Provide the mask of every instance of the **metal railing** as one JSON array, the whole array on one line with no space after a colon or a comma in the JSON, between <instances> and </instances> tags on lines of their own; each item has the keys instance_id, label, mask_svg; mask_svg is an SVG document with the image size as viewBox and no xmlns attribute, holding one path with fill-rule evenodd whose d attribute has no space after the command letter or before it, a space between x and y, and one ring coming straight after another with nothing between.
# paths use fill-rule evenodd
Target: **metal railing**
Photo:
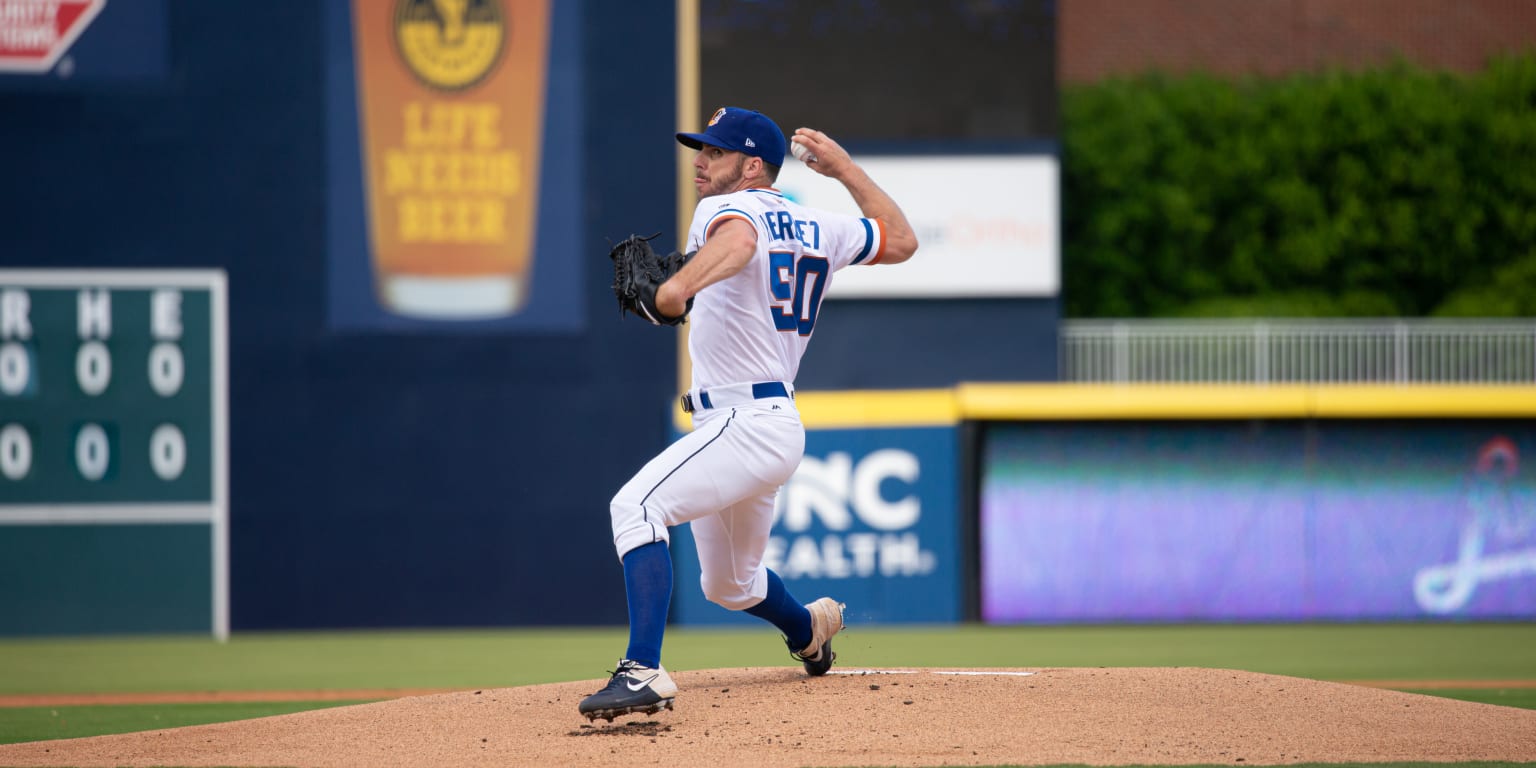
<instances>
[{"instance_id":1,"label":"metal railing","mask_svg":"<svg viewBox=\"0 0 1536 768\"><path fill-rule=\"evenodd\" d=\"M1062 323L1060 372L1062 381L1133 383L1536 383L1536 320L1439 320L1417 319L1348 320L1066 320Z\"/></svg>"}]
</instances>

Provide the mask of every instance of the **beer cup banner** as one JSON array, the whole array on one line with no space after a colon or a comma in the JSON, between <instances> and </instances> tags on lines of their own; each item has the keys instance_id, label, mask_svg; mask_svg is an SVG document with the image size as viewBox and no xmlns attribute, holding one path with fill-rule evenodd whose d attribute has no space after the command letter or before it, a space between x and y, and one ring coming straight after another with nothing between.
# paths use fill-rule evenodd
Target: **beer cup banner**
<instances>
[{"instance_id":1,"label":"beer cup banner","mask_svg":"<svg viewBox=\"0 0 1536 768\"><path fill-rule=\"evenodd\" d=\"M579 330L584 313L579 286L579 260L555 250L576 241L577 188L573 173L546 180L545 169L573 168L579 103L549 95L577 93L575 46L557 36L573 36L575 7L551 0L356 0L328 5L329 203L329 324L336 329Z\"/></svg>"}]
</instances>

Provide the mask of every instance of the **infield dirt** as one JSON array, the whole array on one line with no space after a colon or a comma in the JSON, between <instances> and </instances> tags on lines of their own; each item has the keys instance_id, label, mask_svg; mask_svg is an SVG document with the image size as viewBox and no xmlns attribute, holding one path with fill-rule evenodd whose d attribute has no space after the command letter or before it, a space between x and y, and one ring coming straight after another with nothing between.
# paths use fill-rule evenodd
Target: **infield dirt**
<instances>
[{"instance_id":1,"label":"infield dirt","mask_svg":"<svg viewBox=\"0 0 1536 768\"><path fill-rule=\"evenodd\" d=\"M0 766L296 766L309 767L570 765L591 766L900 766L1046 764L1202 764L1263 765L1305 762L1462 761L1536 761L1536 712L1354 685L1231 670L1192 668L1058 668L1013 670L855 669L811 680L796 669L745 668L674 672L680 690L674 711L589 723L575 712L578 701L604 684L601 680L433 694L258 719L139 733L0 746Z\"/></svg>"}]
</instances>

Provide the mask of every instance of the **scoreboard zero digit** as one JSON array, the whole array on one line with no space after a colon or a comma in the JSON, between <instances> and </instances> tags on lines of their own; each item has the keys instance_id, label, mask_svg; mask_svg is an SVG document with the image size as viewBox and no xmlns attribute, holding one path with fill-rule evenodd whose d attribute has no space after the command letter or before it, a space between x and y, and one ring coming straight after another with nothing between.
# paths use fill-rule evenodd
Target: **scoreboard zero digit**
<instances>
[{"instance_id":1,"label":"scoreboard zero digit","mask_svg":"<svg viewBox=\"0 0 1536 768\"><path fill-rule=\"evenodd\" d=\"M209 631L222 640L228 634L227 297L225 273L218 270L0 270L0 636Z\"/></svg>"}]
</instances>

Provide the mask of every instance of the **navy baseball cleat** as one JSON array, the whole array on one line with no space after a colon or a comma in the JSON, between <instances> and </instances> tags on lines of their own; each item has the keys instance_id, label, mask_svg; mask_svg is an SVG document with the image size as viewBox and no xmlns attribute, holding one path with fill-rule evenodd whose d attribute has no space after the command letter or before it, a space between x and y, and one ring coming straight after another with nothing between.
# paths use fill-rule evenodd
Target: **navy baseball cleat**
<instances>
[{"instance_id":1,"label":"navy baseball cleat","mask_svg":"<svg viewBox=\"0 0 1536 768\"><path fill-rule=\"evenodd\" d=\"M649 668L628 659L621 659L607 686L582 700L578 710L591 721L601 717L611 723L618 716L634 713L652 714L672 707L678 688L663 667Z\"/></svg>"},{"instance_id":2,"label":"navy baseball cleat","mask_svg":"<svg viewBox=\"0 0 1536 768\"><path fill-rule=\"evenodd\" d=\"M813 632L810 644L804 649L797 651L791 646L790 650L792 656L803 663L806 674L813 676L821 676L827 674L837 656L831 649L831 638L844 628L843 612L846 606L826 596L806 605L811 615Z\"/></svg>"}]
</instances>

